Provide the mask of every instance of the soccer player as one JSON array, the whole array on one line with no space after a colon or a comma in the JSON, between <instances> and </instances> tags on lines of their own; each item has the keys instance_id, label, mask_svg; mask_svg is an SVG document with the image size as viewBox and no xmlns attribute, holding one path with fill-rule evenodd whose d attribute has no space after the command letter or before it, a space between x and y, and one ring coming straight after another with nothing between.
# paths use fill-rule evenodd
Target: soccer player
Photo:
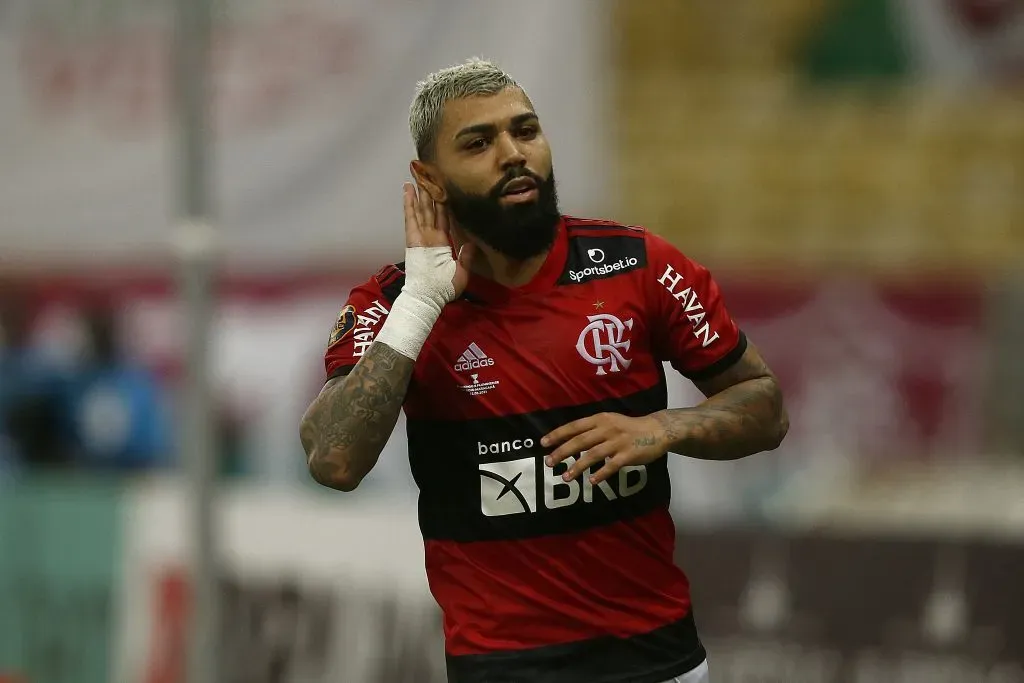
<instances>
[{"instance_id":1,"label":"soccer player","mask_svg":"<svg viewBox=\"0 0 1024 683\"><path fill-rule=\"evenodd\" d=\"M418 157L410 163L415 184L404 185L405 262L386 266L352 292L330 336L326 357L327 382L304 416L300 430L312 477L324 486L351 492L372 469L404 406L412 473L417 484L428 583L443 612L448 675L450 683L695 683L707 681L706 657L691 610L688 579L675 563L666 453L708 460L731 460L778 447L789 425L777 379L729 315L708 271L644 228L560 215L549 144L530 99L511 77L489 62L472 60L428 76L418 85L409 120ZM708 398L696 407L668 409L663 365L666 361L694 382Z\"/></svg>"}]
</instances>

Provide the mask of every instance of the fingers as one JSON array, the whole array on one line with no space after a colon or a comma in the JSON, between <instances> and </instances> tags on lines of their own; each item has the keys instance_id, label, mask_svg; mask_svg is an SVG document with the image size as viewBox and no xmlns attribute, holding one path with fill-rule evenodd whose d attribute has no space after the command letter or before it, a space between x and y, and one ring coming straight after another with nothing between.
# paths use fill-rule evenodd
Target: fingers
<instances>
[{"instance_id":1,"label":"fingers","mask_svg":"<svg viewBox=\"0 0 1024 683\"><path fill-rule=\"evenodd\" d=\"M406 243L407 246L418 246L423 243L419 228L419 220L417 216L416 207L417 200L415 187L410 183L405 183L403 186L403 201Z\"/></svg>"},{"instance_id":2,"label":"fingers","mask_svg":"<svg viewBox=\"0 0 1024 683\"><path fill-rule=\"evenodd\" d=\"M421 184L417 188L418 198L416 206L421 232L432 231L436 229L434 204L430 195Z\"/></svg>"},{"instance_id":3,"label":"fingers","mask_svg":"<svg viewBox=\"0 0 1024 683\"><path fill-rule=\"evenodd\" d=\"M475 254L475 245L469 242L465 242L461 247L458 253L457 261L464 269L469 270Z\"/></svg>"},{"instance_id":4,"label":"fingers","mask_svg":"<svg viewBox=\"0 0 1024 683\"><path fill-rule=\"evenodd\" d=\"M540 440L541 447L555 449L544 459L547 467L554 467L565 461L567 465L566 471L561 475L564 481L571 481L598 467L588 478L589 483L596 485L614 475L624 467L636 464L645 465L664 455L666 451L659 443L658 437L651 435L651 426L643 421L650 418L635 418L613 413L603 413L574 421L552 431Z\"/></svg>"},{"instance_id":5,"label":"fingers","mask_svg":"<svg viewBox=\"0 0 1024 683\"><path fill-rule=\"evenodd\" d=\"M577 420L569 423L550 432L541 439L541 445L546 448L555 447L567 440L592 429L596 427L602 415L596 415Z\"/></svg>"},{"instance_id":6,"label":"fingers","mask_svg":"<svg viewBox=\"0 0 1024 683\"><path fill-rule=\"evenodd\" d=\"M450 228L448 207L443 204L439 204L434 207L436 211L436 228L448 236Z\"/></svg>"},{"instance_id":7,"label":"fingers","mask_svg":"<svg viewBox=\"0 0 1024 683\"><path fill-rule=\"evenodd\" d=\"M599 484L619 472L622 468L628 464L628 460L624 455L619 455L605 460L605 464L598 471L591 475L590 480L591 484L595 485Z\"/></svg>"},{"instance_id":8,"label":"fingers","mask_svg":"<svg viewBox=\"0 0 1024 683\"><path fill-rule=\"evenodd\" d=\"M546 463L549 467L553 467L570 456L574 456L597 446L605 441L606 437L602 431L592 429L569 439L547 456Z\"/></svg>"},{"instance_id":9,"label":"fingers","mask_svg":"<svg viewBox=\"0 0 1024 683\"><path fill-rule=\"evenodd\" d=\"M418 183L406 183L403 187L407 246L442 246L448 243L449 219L447 209L444 205L435 203L426 189Z\"/></svg>"},{"instance_id":10,"label":"fingers","mask_svg":"<svg viewBox=\"0 0 1024 683\"><path fill-rule=\"evenodd\" d=\"M581 453L562 476L563 481L570 481L577 478L590 469L595 466L604 463L606 459L614 455L617 451L616 447L608 443L602 443Z\"/></svg>"},{"instance_id":11,"label":"fingers","mask_svg":"<svg viewBox=\"0 0 1024 683\"><path fill-rule=\"evenodd\" d=\"M465 244L471 241L462 229L452 219L450 209L447 205L444 205L444 220L446 225L446 229L452 240L457 244Z\"/></svg>"}]
</instances>

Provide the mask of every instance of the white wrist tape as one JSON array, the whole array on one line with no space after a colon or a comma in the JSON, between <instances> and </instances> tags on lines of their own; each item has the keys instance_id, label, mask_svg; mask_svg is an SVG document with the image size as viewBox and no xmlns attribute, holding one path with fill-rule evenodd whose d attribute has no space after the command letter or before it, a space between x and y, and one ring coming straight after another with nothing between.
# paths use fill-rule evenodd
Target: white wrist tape
<instances>
[{"instance_id":1,"label":"white wrist tape","mask_svg":"<svg viewBox=\"0 0 1024 683\"><path fill-rule=\"evenodd\" d=\"M456 298L452 280L456 271L456 261L452 258L451 247L410 247L406 249L406 280L401 293L396 299L376 339L409 359L416 359L439 316L444 306Z\"/></svg>"}]
</instances>

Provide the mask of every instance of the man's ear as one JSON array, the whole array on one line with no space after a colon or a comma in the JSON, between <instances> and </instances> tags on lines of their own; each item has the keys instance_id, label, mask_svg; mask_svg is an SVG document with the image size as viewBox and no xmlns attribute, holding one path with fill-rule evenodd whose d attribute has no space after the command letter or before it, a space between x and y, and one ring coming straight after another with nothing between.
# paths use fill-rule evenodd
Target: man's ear
<instances>
[{"instance_id":1,"label":"man's ear","mask_svg":"<svg viewBox=\"0 0 1024 683\"><path fill-rule=\"evenodd\" d=\"M437 203L444 203L447 199L447 194L443 184L440 180L438 171L430 164L416 159L410 162L410 172L419 187L427 192L432 199Z\"/></svg>"}]
</instances>

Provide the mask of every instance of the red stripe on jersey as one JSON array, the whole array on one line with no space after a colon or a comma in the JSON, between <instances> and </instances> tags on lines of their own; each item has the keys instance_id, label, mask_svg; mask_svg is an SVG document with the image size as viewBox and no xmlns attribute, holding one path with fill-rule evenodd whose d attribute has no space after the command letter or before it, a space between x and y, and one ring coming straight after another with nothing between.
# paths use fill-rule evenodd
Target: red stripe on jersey
<instances>
[{"instance_id":1,"label":"red stripe on jersey","mask_svg":"<svg viewBox=\"0 0 1024 683\"><path fill-rule=\"evenodd\" d=\"M686 616L690 609L689 582L673 561L675 529L667 509L662 509L648 515L573 534L554 535L520 540L459 543L448 541L427 541L425 545L427 575L432 593L443 610L447 654L454 656L521 650L580 641L603 636L627 637L647 633Z\"/></svg>"},{"instance_id":2,"label":"red stripe on jersey","mask_svg":"<svg viewBox=\"0 0 1024 683\"><path fill-rule=\"evenodd\" d=\"M565 224L569 228L573 228L579 226L604 226L624 229L629 231L643 233L645 228L637 226L631 226L618 223L613 221L597 219L591 219L575 217L564 217Z\"/></svg>"},{"instance_id":3,"label":"red stripe on jersey","mask_svg":"<svg viewBox=\"0 0 1024 683\"><path fill-rule=\"evenodd\" d=\"M378 284L383 288L391 284L405 273L396 267L392 265L383 269L377 276Z\"/></svg>"},{"instance_id":4,"label":"red stripe on jersey","mask_svg":"<svg viewBox=\"0 0 1024 683\"><path fill-rule=\"evenodd\" d=\"M567 232L570 238L579 237L615 237L620 236L636 238L642 237L638 233L627 228L616 226L610 226L604 228L572 227L567 228Z\"/></svg>"}]
</instances>

